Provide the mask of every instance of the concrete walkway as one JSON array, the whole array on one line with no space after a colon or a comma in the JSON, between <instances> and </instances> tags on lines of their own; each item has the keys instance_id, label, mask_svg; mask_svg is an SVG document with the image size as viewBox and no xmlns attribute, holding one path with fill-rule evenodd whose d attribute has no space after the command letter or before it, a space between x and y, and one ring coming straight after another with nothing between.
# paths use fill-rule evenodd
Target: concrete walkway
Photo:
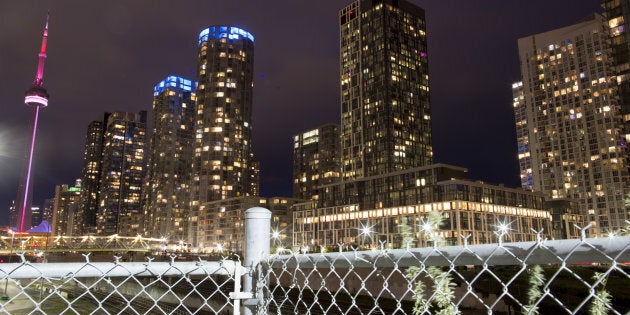
<instances>
[{"instance_id":1,"label":"concrete walkway","mask_svg":"<svg viewBox=\"0 0 630 315\"><path fill-rule=\"evenodd\" d=\"M3 281L0 285L1 290L3 291L2 298L0 298L0 312L3 314L27 314L35 309L35 305L26 293L16 286L15 282L11 281L6 286L8 291L4 292L5 281Z\"/></svg>"},{"instance_id":2,"label":"concrete walkway","mask_svg":"<svg viewBox=\"0 0 630 315\"><path fill-rule=\"evenodd\" d=\"M7 300L0 298L0 314L22 315L25 314L107 314L103 311L99 312L93 312L97 308L89 302L79 300L67 300L64 292L58 292L60 295L47 292L40 292L39 286L33 285L23 290L17 286L15 282L9 281L6 294ZM0 285L0 291L4 292L4 281ZM0 294L1 297L5 294Z\"/></svg>"}]
</instances>

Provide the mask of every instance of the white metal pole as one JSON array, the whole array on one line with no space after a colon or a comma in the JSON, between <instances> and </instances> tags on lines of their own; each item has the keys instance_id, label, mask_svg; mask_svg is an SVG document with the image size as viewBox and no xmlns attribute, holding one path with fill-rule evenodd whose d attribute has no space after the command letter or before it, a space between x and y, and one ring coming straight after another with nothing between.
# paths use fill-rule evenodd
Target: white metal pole
<instances>
[{"instance_id":1,"label":"white metal pole","mask_svg":"<svg viewBox=\"0 0 630 315\"><path fill-rule=\"evenodd\" d=\"M245 247L245 251L244 266L249 269L244 278L243 285L243 291L255 293L255 298L262 298L261 294L253 291L253 274L260 263L269 257L270 249L271 217L271 211L261 207L255 207L247 210L245 213L246 220L245 225L246 231L245 236L246 240ZM252 314L252 308L244 308L244 314Z\"/></svg>"}]
</instances>

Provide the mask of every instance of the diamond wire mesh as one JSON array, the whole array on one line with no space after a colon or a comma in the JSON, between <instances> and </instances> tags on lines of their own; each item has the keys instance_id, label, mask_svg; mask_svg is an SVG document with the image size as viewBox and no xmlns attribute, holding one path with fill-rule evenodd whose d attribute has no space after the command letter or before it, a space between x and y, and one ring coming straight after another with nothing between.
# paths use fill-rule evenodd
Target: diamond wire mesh
<instances>
[{"instance_id":1,"label":"diamond wire mesh","mask_svg":"<svg viewBox=\"0 0 630 315\"><path fill-rule=\"evenodd\" d=\"M310 254L275 255L248 273L255 277L257 287L258 314L448 314L547 314L555 312L570 314L630 314L630 295L625 288L629 285L630 237L619 237L571 240L505 243L500 235L498 244L422 248L386 249L381 245L381 250ZM4 283L6 299L0 302L0 314L215 314L232 313L235 305L229 294L234 290L234 275L237 268L242 268L239 261L224 260L219 262L162 262L131 263L124 262L100 263L87 261L83 263L30 263L22 257L22 263L0 264L0 285Z\"/></svg>"},{"instance_id":2,"label":"diamond wire mesh","mask_svg":"<svg viewBox=\"0 0 630 315\"><path fill-rule=\"evenodd\" d=\"M385 249L382 245L380 250L331 253L272 255L264 279L268 284L268 291L265 296L264 312L284 314L553 314L630 314L630 292L626 289L630 283L630 236L592 239L548 241L540 239L536 242L503 243L503 235L499 235L499 244L423 248Z\"/></svg>"},{"instance_id":3,"label":"diamond wire mesh","mask_svg":"<svg viewBox=\"0 0 630 315\"><path fill-rule=\"evenodd\" d=\"M235 268L240 268L240 262L228 260L216 262L174 262L174 256L171 262L150 262L141 263L119 262L117 257L114 263L91 262L88 260L83 263L29 263L22 254L22 263L0 264L0 290L5 287L0 305L0 314L231 314L235 303L228 296L233 289Z\"/></svg>"}]
</instances>

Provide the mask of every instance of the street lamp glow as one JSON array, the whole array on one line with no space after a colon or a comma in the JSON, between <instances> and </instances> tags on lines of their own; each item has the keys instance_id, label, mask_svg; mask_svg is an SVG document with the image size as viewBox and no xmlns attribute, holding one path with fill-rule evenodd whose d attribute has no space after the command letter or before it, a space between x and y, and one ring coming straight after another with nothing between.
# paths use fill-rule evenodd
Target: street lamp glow
<instances>
[{"instance_id":1,"label":"street lamp glow","mask_svg":"<svg viewBox=\"0 0 630 315\"><path fill-rule=\"evenodd\" d=\"M425 232L430 232L434 229L433 228L431 224L427 222L425 222L422 226L422 230Z\"/></svg>"},{"instance_id":2,"label":"street lamp glow","mask_svg":"<svg viewBox=\"0 0 630 315\"><path fill-rule=\"evenodd\" d=\"M273 231L272 234L272 238L274 239L278 239L280 236L281 235L279 231Z\"/></svg>"},{"instance_id":3,"label":"street lamp glow","mask_svg":"<svg viewBox=\"0 0 630 315\"><path fill-rule=\"evenodd\" d=\"M506 234L511 230L510 225L509 223L499 222L499 224L497 226L498 232L501 234Z\"/></svg>"},{"instance_id":4,"label":"street lamp glow","mask_svg":"<svg viewBox=\"0 0 630 315\"><path fill-rule=\"evenodd\" d=\"M371 232L372 232L370 227L366 226L363 226L360 230L360 235L364 235L368 237L370 236Z\"/></svg>"}]
</instances>

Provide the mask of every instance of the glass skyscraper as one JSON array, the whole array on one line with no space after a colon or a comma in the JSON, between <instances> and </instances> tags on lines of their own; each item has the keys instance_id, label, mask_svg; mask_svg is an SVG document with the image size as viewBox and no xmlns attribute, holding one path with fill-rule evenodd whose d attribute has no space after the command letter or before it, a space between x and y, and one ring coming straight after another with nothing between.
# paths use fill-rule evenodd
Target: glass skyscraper
<instances>
[{"instance_id":1,"label":"glass skyscraper","mask_svg":"<svg viewBox=\"0 0 630 315\"><path fill-rule=\"evenodd\" d=\"M607 28L611 43L612 57L614 62L619 90L621 109L626 123L630 122L630 33L628 29L630 26L630 1L626 0L602 0L602 5L604 9L605 21L605 25ZM630 141L629 130L630 128L626 127L626 141Z\"/></svg>"},{"instance_id":2,"label":"glass skyscraper","mask_svg":"<svg viewBox=\"0 0 630 315\"><path fill-rule=\"evenodd\" d=\"M104 123L104 131L101 174L99 198L99 206L97 218L97 234L102 235L118 234L122 236L135 236L143 233L143 210L141 200L142 185L145 174L146 160L146 123L147 115L146 111L141 111L137 114L125 112L112 112Z\"/></svg>"},{"instance_id":3,"label":"glass skyscraper","mask_svg":"<svg viewBox=\"0 0 630 315\"><path fill-rule=\"evenodd\" d=\"M194 109L196 81L176 76L169 76L155 86L153 104L151 141L148 168L148 180L144 207L148 224L147 232L149 236L157 238L166 237L172 241L187 240L189 236L190 198L190 190L191 170L194 135Z\"/></svg>"},{"instance_id":4,"label":"glass skyscraper","mask_svg":"<svg viewBox=\"0 0 630 315\"><path fill-rule=\"evenodd\" d=\"M334 183L340 181L339 126L336 124L327 124L314 129L309 130L294 136L293 163L293 197L303 199L319 199L318 186Z\"/></svg>"},{"instance_id":5,"label":"glass skyscraper","mask_svg":"<svg viewBox=\"0 0 630 315\"><path fill-rule=\"evenodd\" d=\"M103 120L98 120L94 121L89 124L85 138L85 144L82 174L82 189L81 206L77 215L78 220L75 223L75 234L80 235L87 233L94 233L96 230L96 223L99 204L99 200L103 147L104 125L110 113L104 113Z\"/></svg>"},{"instance_id":6,"label":"glass skyscraper","mask_svg":"<svg viewBox=\"0 0 630 315\"><path fill-rule=\"evenodd\" d=\"M519 39L518 44L521 64L522 86L517 82L514 91L514 104L520 146L529 146L518 150L522 176L531 173L531 189L544 193L549 200L567 199L575 201L577 211L592 227L588 232L596 236L614 232L624 227L629 214L624 204L624 196L628 191L628 158L621 107L618 100L617 85L610 49L608 34L601 16L596 14L589 19L573 25ZM523 187L529 188L525 180Z\"/></svg>"},{"instance_id":7,"label":"glass skyscraper","mask_svg":"<svg viewBox=\"0 0 630 315\"><path fill-rule=\"evenodd\" d=\"M345 180L385 174L410 168L430 165L433 160L427 50L424 10L404 0L386 0L382 1L358 0L339 11L340 34L341 126L342 176Z\"/></svg>"},{"instance_id":8,"label":"glass skyscraper","mask_svg":"<svg viewBox=\"0 0 630 315\"><path fill-rule=\"evenodd\" d=\"M533 240L537 237L530 229L550 231L551 214L543 209L543 195L538 193L466 180L466 169L443 164L433 164L433 157L426 29L424 10L404 0L357 0L339 11L340 36L341 140L341 165L342 181L318 185L318 200L294 205L293 217L293 246L323 247L336 246L340 243L369 247L383 245L390 247L406 247L405 233L414 239L412 246L428 246L430 242L422 233L420 224L432 211L441 213L445 221L438 231L449 244L463 244L462 236L469 237L470 244L496 242L495 227L506 223L514 230L510 235L517 241ZM301 141L312 138L314 134L306 134ZM371 231L366 239L365 229Z\"/></svg>"},{"instance_id":9,"label":"glass skyscraper","mask_svg":"<svg viewBox=\"0 0 630 315\"><path fill-rule=\"evenodd\" d=\"M202 30L199 35L198 50L198 77L197 98L195 110L195 136L192 169L192 204L193 214L190 221L201 230L208 228L206 222L197 222L205 213L204 203L236 197L258 195L259 177L259 166L252 149L252 108L254 52L254 38L252 34L243 29L231 26L212 26ZM204 239L212 238L202 231L197 231L203 235L200 240L190 240L194 244L203 245Z\"/></svg>"}]
</instances>

